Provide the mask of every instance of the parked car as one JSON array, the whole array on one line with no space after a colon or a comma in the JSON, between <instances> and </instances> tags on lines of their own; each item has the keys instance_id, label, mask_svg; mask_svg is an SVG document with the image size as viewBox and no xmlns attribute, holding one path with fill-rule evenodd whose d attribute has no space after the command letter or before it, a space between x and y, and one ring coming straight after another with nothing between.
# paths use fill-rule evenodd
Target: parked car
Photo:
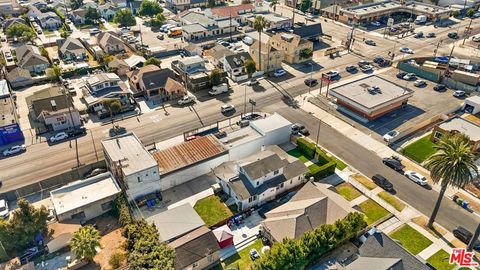
<instances>
[{"instance_id":1,"label":"parked car","mask_svg":"<svg viewBox=\"0 0 480 270\"><path fill-rule=\"evenodd\" d=\"M178 104L181 105L190 104L188 103L193 103L195 101L195 97L191 96L188 96L188 95L178 100Z\"/></svg>"},{"instance_id":2,"label":"parked car","mask_svg":"<svg viewBox=\"0 0 480 270\"><path fill-rule=\"evenodd\" d=\"M372 179L375 184L387 191L393 191L393 184L384 177L381 175L377 174L373 176Z\"/></svg>"},{"instance_id":3,"label":"parked car","mask_svg":"<svg viewBox=\"0 0 480 270\"><path fill-rule=\"evenodd\" d=\"M376 46L376 45L375 41L371 40L372 39L367 39L366 41L365 39L365 44L372 46Z\"/></svg>"},{"instance_id":4,"label":"parked car","mask_svg":"<svg viewBox=\"0 0 480 270\"><path fill-rule=\"evenodd\" d=\"M470 240L472 239L473 235L470 231L465 228L461 226L458 226L453 229L453 235L464 243L467 244L469 244ZM474 244L474 248L476 251L480 251L480 240L477 239Z\"/></svg>"},{"instance_id":5,"label":"parked car","mask_svg":"<svg viewBox=\"0 0 480 270\"><path fill-rule=\"evenodd\" d=\"M26 264L29 262L34 260L34 259L39 257L47 253L47 250L42 246L37 246L29 248L22 253L19 257L20 263L22 265Z\"/></svg>"},{"instance_id":6,"label":"parked car","mask_svg":"<svg viewBox=\"0 0 480 270\"><path fill-rule=\"evenodd\" d=\"M23 144L19 145L16 145L9 148L3 151L3 156L8 156L16 154L22 152L26 151L26 146Z\"/></svg>"},{"instance_id":7,"label":"parked car","mask_svg":"<svg viewBox=\"0 0 480 270\"><path fill-rule=\"evenodd\" d=\"M243 115L242 115L241 119L243 120L247 120L251 121L256 120L262 118L262 115L252 112L254 113L247 113Z\"/></svg>"},{"instance_id":8,"label":"parked car","mask_svg":"<svg viewBox=\"0 0 480 270\"><path fill-rule=\"evenodd\" d=\"M414 36L414 38L423 38L424 36L423 32L417 32Z\"/></svg>"},{"instance_id":9,"label":"parked car","mask_svg":"<svg viewBox=\"0 0 480 270\"><path fill-rule=\"evenodd\" d=\"M251 86L259 84L259 81L254 78L253 78L246 83L248 84L246 85Z\"/></svg>"},{"instance_id":10,"label":"parked car","mask_svg":"<svg viewBox=\"0 0 480 270\"><path fill-rule=\"evenodd\" d=\"M91 35L97 34L101 31L97 28L93 28L89 30L89 31Z\"/></svg>"},{"instance_id":11,"label":"parked car","mask_svg":"<svg viewBox=\"0 0 480 270\"><path fill-rule=\"evenodd\" d=\"M296 134L301 130L299 129L305 128L302 124L296 123L295 123L291 126L291 130L292 134Z\"/></svg>"},{"instance_id":12,"label":"parked car","mask_svg":"<svg viewBox=\"0 0 480 270\"><path fill-rule=\"evenodd\" d=\"M86 135L87 133L87 129L84 127L77 127L69 131L67 132L69 133L67 133L69 137L79 136L82 135Z\"/></svg>"},{"instance_id":13,"label":"parked car","mask_svg":"<svg viewBox=\"0 0 480 270\"><path fill-rule=\"evenodd\" d=\"M410 171L405 171L404 174L405 176L414 182L423 186L428 184L427 178L422 175L416 172Z\"/></svg>"},{"instance_id":14,"label":"parked car","mask_svg":"<svg viewBox=\"0 0 480 270\"><path fill-rule=\"evenodd\" d=\"M407 76L407 72L401 72L397 73L396 77L400 79L403 79L406 74Z\"/></svg>"},{"instance_id":15,"label":"parked car","mask_svg":"<svg viewBox=\"0 0 480 270\"><path fill-rule=\"evenodd\" d=\"M446 90L446 86L442 84L439 84L435 85L433 89L436 91L441 92Z\"/></svg>"},{"instance_id":16,"label":"parked car","mask_svg":"<svg viewBox=\"0 0 480 270\"><path fill-rule=\"evenodd\" d=\"M406 47L402 47L398 50L403 53L414 54L414 51L411 49Z\"/></svg>"},{"instance_id":17,"label":"parked car","mask_svg":"<svg viewBox=\"0 0 480 270\"><path fill-rule=\"evenodd\" d=\"M213 89L208 92L210 96L213 96L218 95L223 93L227 93L229 90L228 85L225 83L223 83L216 86L214 86L211 88Z\"/></svg>"},{"instance_id":18,"label":"parked car","mask_svg":"<svg viewBox=\"0 0 480 270\"><path fill-rule=\"evenodd\" d=\"M379 64L383 63L385 60L382 56L376 56L373 60L374 63Z\"/></svg>"},{"instance_id":19,"label":"parked car","mask_svg":"<svg viewBox=\"0 0 480 270\"><path fill-rule=\"evenodd\" d=\"M346 66L346 71L352 73L354 73L358 71L357 67L353 65L350 65Z\"/></svg>"},{"instance_id":20,"label":"parked car","mask_svg":"<svg viewBox=\"0 0 480 270\"><path fill-rule=\"evenodd\" d=\"M92 177L103 173L107 172L107 169L105 168L96 168L94 169L89 172L88 172L85 174L83 176L84 179Z\"/></svg>"},{"instance_id":21,"label":"parked car","mask_svg":"<svg viewBox=\"0 0 480 270\"><path fill-rule=\"evenodd\" d=\"M56 134L49 138L49 139L51 143L61 141L68 138L68 134L64 132L60 132Z\"/></svg>"},{"instance_id":22,"label":"parked car","mask_svg":"<svg viewBox=\"0 0 480 270\"><path fill-rule=\"evenodd\" d=\"M448 38L454 39L458 39L459 37L457 32L450 32L447 34Z\"/></svg>"},{"instance_id":23,"label":"parked car","mask_svg":"<svg viewBox=\"0 0 480 270\"><path fill-rule=\"evenodd\" d=\"M338 76L339 76L339 72L335 70L332 70L325 73L325 75L330 79L332 79Z\"/></svg>"},{"instance_id":24,"label":"parked car","mask_svg":"<svg viewBox=\"0 0 480 270\"><path fill-rule=\"evenodd\" d=\"M243 41L243 43L249 46L253 44L254 42L254 41L251 37L245 36L247 37L244 37L242 41Z\"/></svg>"},{"instance_id":25,"label":"parked car","mask_svg":"<svg viewBox=\"0 0 480 270\"><path fill-rule=\"evenodd\" d=\"M275 71L273 75L275 77L281 77L285 75L286 75L286 71L282 69L279 69Z\"/></svg>"},{"instance_id":26,"label":"parked car","mask_svg":"<svg viewBox=\"0 0 480 270\"><path fill-rule=\"evenodd\" d=\"M408 81L415 80L416 80L416 75L413 73L407 73L403 78L403 79Z\"/></svg>"},{"instance_id":27,"label":"parked car","mask_svg":"<svg viewBox=\"0 0 480 270\"><path fill-rule=\"evenodd\" d=\"M361 60L358 62L358 66L361 67L366 65L370 65L370 62L366 60Z\"/></svg>"},{"instance_id":28,"label":"parked car","mask_svg":"<svg viewBox=\"0 0 480 270\"><path fill-rule=\"evenodd\" d=\"M480 18L480 12L477 12L473 14L473 17L476 18Z\"/></svg>"},{"instance_id":29,"label":"parked car","mask_svg":"<svg viewBox=\"0 0 480 270\"><path fill-rule=\"evenodd\" d=\"M436 37L436 34L433 32L431 32L427 34L427 38L432 38Z\"/></svg>"},{"instance_id":30,"label":"parked car","mask_svg":"<svg viewBox=\"0 0 480 270\"><path fill-rule=\"evenodd\" d=\"M400 160L396 158L383 158L382 160L383 164L384 164L393 169L396 171L401 171L406 167L404 166L403 166Z\"/></svg>"},{"instance_id":31,"label":"parked car","mask_svg":"<svg viewBox=\"0 0 480 270\"><path fill-rule=\"evenodd\" d=\"M164 36L165 35L161 34L156 36L158 38L156 39L163 40L164 40Z\"/></svg>"},{"instance_id":32,"label":"parked car","mask_svg":"<svg viewBox=\"0 0 480 270\"><path fill-rule=\"evenodd\" d=\"M241 120L236 123L238 126L242 128L245 127L249 126L250 121L245 119L243 120Z\"/></svg>"},{"instance_id":33,"label":"parked car","mask_svg":"<svg viewBox=\"0 0 480 270\"><path fill-rule=\"evenodd\" d=\"M307 20L311 21L315 21L315 17L312 15L310 14L305 16Z\"/></svg>"},{"instance_id":34,"label":"parked car","mask_svg":"<svg viewBox=\"0 0 480 270\"><path fill-rule=\"evenodd\" d=\"M3 199L1 199L0 202L0 218L5 219L7 219L9 215L9 208L7 202Z\"/></svg>"},{"instance_id":35,"label":"parked car","mask_svg":"<svg viewBox=\"0 0 480 270\"><path fill-rule=\"evenodd\" d=\"M362 72L367 73L367 72L371 72L373 71L373 67L370 65L365 65L360 68Z\"/></svg>"},{"instance_id":36,"label":"parked car","mask_svg":"<svg viewBox=\"0 0 480 270\"><path fill-rule=\"evenodd\" d=\"M371 25L377 27L381 26L381 23L377 21L373 21L372 23L371 21Z\"/></svg>"},{"instance_id":37,"label":"parked car","mask_svg":"<svg viewBox=\"0 0 480 270\"><path fill-rule=\"evenodd\" d=\"M310 134L309 130L304 127L302 127L299 131L300 134L304 136L309 136Z\"/></svg>"},{"instance_id":38,"label":"parked car","mask_svg":"<svg viewBox=\"0 0 480 270\"><path fill-rule=\"evenodd\" d=\"M317 79L309 78L304 80L305 85L310 86L308 87L313 87L317 85L318 84L318 80Z\"/></svg>"},{"instance_id":39,"label":"parked car","mask_svg":"<svg viewBox=\"0 0 480 270\"><path fill-rule=\"evenodd\" d=\"M260 253L259 255L258 251L254 248L249 251L249 255L252 261L256 260L256 259L260 258Z\"/></svg>"},{"instance_id":40,"label":"parked car","mask_svg":"<svg viewBox=\"0 0 480 270\"><path fill-rule=\"evenodd\" d=\"M476 42L480 42L480 35L477 35L472 37L472 41Z\"/></svg>"},{"instance_id":41,"label":"parked car","mask_svg":"<svg viewBox=\"0 0 480 270\"><path fill-rule=\"evenodd\" d=\"M466 95L466 92L461 90L456 90L455 92L454 90L453 96L458 98L463 97Z\"/></svg>"},{"instance_id":42,"label":"parked car","mask_svg":"<svg viewBox=\"0 0 480 270\"><path fill-rule=\"evenodd\" d=\"M423 80L418 80L414 82L414 86L419 87L423 87L427 85L427 83Z\"/></svg>"},{"instance_id":43,"label":"parked car","mask_svg":"<svg viewBox=\"0 0 480 270\"><path fill-rule=\"evenodd\" d=\"M221 108L221 113L226 113L232 111L236 110L235 109L234 105L230 104L224 104L226 105L222 105Z\"/></svg>"},{"instance_id":44,"label":"parked car","mask_svg":"<svg viewBox=\"0 0 480 270\"><path fill-rule=\"evenodd\" d=\"M394 138L399 135L399 132L395 130L394 130L387 132L383 137L384 141L386 141L388 143Z\"/></svg>"}]
</instances>

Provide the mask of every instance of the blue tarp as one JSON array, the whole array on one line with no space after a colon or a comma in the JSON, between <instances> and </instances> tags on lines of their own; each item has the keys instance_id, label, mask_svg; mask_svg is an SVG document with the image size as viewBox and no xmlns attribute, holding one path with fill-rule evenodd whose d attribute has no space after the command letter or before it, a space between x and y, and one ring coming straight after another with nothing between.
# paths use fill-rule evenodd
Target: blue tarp
<instances>
[{"instance_id":1,"label":"blue tarp","mask_svg":"<svg viewBox=\"0 0 480 270\"><path fill-rule=\"evenodd\" d=\"M19 126L16 122L15 124L11 124L3 126L0 127L0 146L18 142L22 142L24 141L24 137L22 132Z\"/></svg>"},{"instance_id":2,"label":"blue tarp","mask_svg":"<svg viewBox=\"0 0 480 270\"><path fill-rule=\"evenodd\" d=\"M434 61L439 62L448 63L449 59L449 58L448 56L444 56L442 57L436 57L434 60Z\"/></svg>"}]
</instances>

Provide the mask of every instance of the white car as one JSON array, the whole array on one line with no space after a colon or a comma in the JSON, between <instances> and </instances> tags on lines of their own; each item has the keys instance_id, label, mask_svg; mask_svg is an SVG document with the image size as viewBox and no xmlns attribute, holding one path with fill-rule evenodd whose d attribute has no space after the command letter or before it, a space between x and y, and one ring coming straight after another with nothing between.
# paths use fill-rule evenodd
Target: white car
<instances>
[{"instance_id":1,"label":"white car","mask_svg":"<svg viewBox=\"0 0 480 270\"><path fill-rule=\"evenodd\" d=\"M384 141L386 141L388 143L394 138L399 135L399 132L395 130L391 130L393 131L390 131L383 136Z\"/></svg>"},{"instance_id":2,"label":"white car","mask_svg":"<svg viewBox=\"0 0 480 270\"><path fill-rule=\"evenodd\" d=\"M405 176L416 183L417 183L423 186L428 184L427 178L422 175L416 172L410 171L405 171L404 174Z\"/></svg>"},{"instance_id":3,"label":"white car","mask_svg":"<svg viewBox=\"0 0 480 270\"><path fill-rule=\"evenodd\" d=\"M97 28L91 28L93 29L89 29L91 30L89 31L91 35L97 34L101 31Z\"/></svg>"},{"instance_id":4,"label":"white car","mask_svg":"<svg viewBox=\"0 0 480 270\"><path fill-rule=\"evenodd\" d=\"M480 42L480 35L475 35L477 36L472 37L472 40L475 42Z\"/></svg>"},{"instance_id":5,"label":"white car","mask_svg":"<svg viewBox=\"0 0 480 270\"><path fill-rule=\"evenodd\" d=\"M454 90L453 96L456 97L464 97L466 95L465 91L460 90L456 90L455 92Z\"/></svg>"},{"instance_id":6,"label":"white car","mask_svg":"<svg viewBox=\"0 0 480 270\"><path fill-rule=\"evenodd\" d=\"M414 80L416 77L417 76L413 73L408 73L402 78L405 80Z\"/></svg>"},{"instance_id":7,"label":"white car","mask_svg":"<svg viewBox=\"0 0 480 270\"><path fill-rule=\"evenodd\" d=\"M183 105L191 103L195 101L195 97L191 96L184 96L182 99L178 100L178 104L181 105Z\"/></svg>"},{"instance_id":8,"label":"white car","mask_svg":"<svg viewBox=\"0 0 480 270\"><path fill-rule=\"evenodd\" d=\"M402 47L398 50L403 53L414 54L414 51L411 49L406 47Z\"/></svg>"},{"instance_id":9,"label":"white car","mask_svg":"<svg viewBox=\"0 0 480 270\"><path fill-rule=\"evenodd\" d=\"M22 145L16 145L9 148L3 151L3 155L6 156L12 155L18 153L25 151L26 151L26 147L23 143Z\"/></svg>"},{"instance_id":10,"label":"white car","mask_svg":"<svg viewBox=\"0 0 480 270\"><path fill-rule=\"evenodd\" d=\"M277 69L273 75L275 77L281 77L285 75L286 75L286 71L282 69L279 69L278 71Z\"/></svg>"},{"instance_id":11,"label":"white car","mask_svg":"<svg viewBox=\"0 0 480 270\"><path fill-rule=\"evenodd\" d=\"M7 219L9 215L9 209L8 205L6 201L2 199L1 201L0 199L0 217L4 219Z\"/></svg>"},{"instance_id":12,"label":"white car","mask_svg":"<svg viewBox=\"0 0 480 270\"><path fill-rule=\"evenodd\" d=\"M259 84L259 81L254 78L253 78L246 83L248 84L246 85L251 86Z\"/></svg>"},{"instance_id":13,"label":"white car","mask_svg":"<svg viewBox=\"0 0 480 270\"><path fill-rule=\"evenodd\" d=\"M377 21L375 21L371 22L372 27L373 26L377 26L375 27L381 26L381 23Z\"/></svg>"},{"instance_id":14,"label":"white car","mask_svg":"<svg viewBox=\"0 0 480 270\"><path fill-rule=\"evenodd\" d=\"M226 113L232 111L236 110L235 109L234 105L230 104L224 104L226 105L222 105L221 108L221 113Z\"/></svg>"},{"instance_id":15,"label":"white car","mask_svg":"<svg viewBox=\"0 0 480 270\"><path fill-rule=\"evenodd\" d=\"M324 74L327 76L329 77L327 78L331 78L330 79L335 77L339 75L339 72L335 70L332 70Z\"/></svg>"},{"instance_id":16,"label":"white car","mask_svg":"<svg viewBox=\"0 0 480 270\"><path fill-rule=\"evenodd\" d=\"M417 80L416 82L415 80L414 86L418 87L422 87L427 85L427 83L423 80Z\"/></svg>"},{"instance_id":17,"label":"white car","mask_svg":"<svg viewBox=\"0 0 480 270\"><path fill-rule=\"evenodd\" d=\"M53 142L57 142L65 139L68 138L68 134L64 132L60 132L56 134L51 137L50 137L49 141L53 143Z\"/></svg>"}]
</instances>

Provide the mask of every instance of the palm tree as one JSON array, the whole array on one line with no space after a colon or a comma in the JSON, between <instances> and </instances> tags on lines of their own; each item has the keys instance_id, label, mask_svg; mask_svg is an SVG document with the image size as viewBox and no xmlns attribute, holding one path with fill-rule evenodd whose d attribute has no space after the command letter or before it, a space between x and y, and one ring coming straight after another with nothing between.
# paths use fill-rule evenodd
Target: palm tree
<instances>
[{"instance_id":1,"label":"palm tree","mask_svg":"<svg viewBox=\"0 0 480 270\"><path fill-rule=\"evenodd\" d=\"M116 99L106 99L102 101L102 104L105 109L109 111L113 128L115 135L117 135L117 129L114 124L114 114L117 114L121 109L121 105L122 107L120 100Z\"/></svg>"},{"instance_id":2,"label":"palm tree","mask_svg":"<svg viewBox=\"0 0 480 270\"><path fill-rule=\"evenodd\" d=\"M273 8L274 14L276 11L276 7L279 3L279 0L271 0L270 3L270 5L269 6Z\"/></svg>"},{"instance_id":3,"label":"palm tree","mask_svg":"<svg viewBox=\"0 0 480 270\"><path fill-rule=\"evenodd\" d=\"M425 164L430 171L432 179L435 184L440 183L441 187L440 193L431 216L427 225L432 228L434 222L439 210L442 199L448 186L451 186L459 188L463 187L467 184L472 183L474 179L474 174L478 175L478 170L474 162L474 153L472 152L468 137L462 134L457 133L457 134L444 135L438 143L434 147L437 152L430 157L428 159Z\"/></svg>"},{"instance_id":4,"label":"palm tree","mask_svg":"<svg viewBox=\"0 0 480 270\"><path fill-rule=\"evenodd\" d=\"M476 243L477 242L480 235L480 225L479 223L474 234L467 247L467 251L471 252Z\"/></svg>"},{"instance_id":5,"label":"palm tree","mask_svg":"<svg viewBox=\"0 0 480 270\"><path fill-rule=\"evenodd\" d=\"M264 29L266 26L266 21L264 17L262 16L256 16L253 25L253 29L257 31L259 35L259 39L258 41L259 45L259 49L258 58L259 68L261 65L261 34ZM268 68L267 66L267 70L268 72ZM261 69L260 67L259 69Z\"/></svg>"},{"instance_id":6,"label":"palm tree","mask_svg":"<svg viewBox=\"0 0 480 270\"><path fill-rule=\"evenodd\" d=\"M88 261L91 261L97 252L96 248L100 246L99 239L100 241L100 235L97 229L90 225L79 228L79 230L74 233L72 238L70 241L70 247L78 259L84 259Z\"/></svg>"},{"instance_id":7,"label":"palm tree","mask_svg":"<svg viewBox=\"0 0 480 270\"><path fill-rule=\"evenodd\" d=\"M251 77L252 79L252 74L255 73L256 69L256 65L255 62L251 59L248 60L244 62L244 67L250 81Z\"/></svg>"}]
</instances>

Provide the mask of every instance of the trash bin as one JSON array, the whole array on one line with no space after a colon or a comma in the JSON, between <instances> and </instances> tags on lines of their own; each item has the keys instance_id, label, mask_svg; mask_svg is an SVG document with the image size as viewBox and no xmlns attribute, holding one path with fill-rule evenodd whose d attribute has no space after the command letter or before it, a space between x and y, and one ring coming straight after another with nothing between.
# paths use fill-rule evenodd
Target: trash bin
<instances>
[{"instance_id":1,"label":"trash bin","mask_svg":"<svg viewBox=\"0 0 480 270\"><path fill-rule=\"evenodd\" d=\"M469 202L465 200L462 202L462 206L464 209L468 209L469 207Z\"/></svg>"}]
</instances>

